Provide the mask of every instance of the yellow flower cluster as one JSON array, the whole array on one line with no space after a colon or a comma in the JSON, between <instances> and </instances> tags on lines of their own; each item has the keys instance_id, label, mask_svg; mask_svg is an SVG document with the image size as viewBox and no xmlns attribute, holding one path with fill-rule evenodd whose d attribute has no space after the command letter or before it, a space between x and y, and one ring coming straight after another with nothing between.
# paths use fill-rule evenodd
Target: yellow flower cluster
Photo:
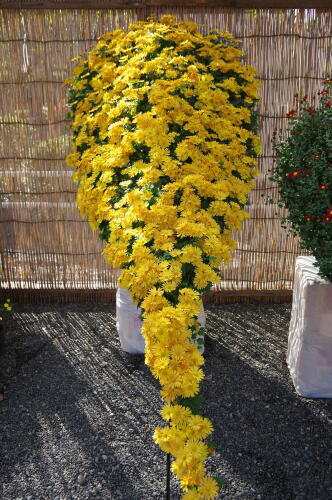
<instances>
[{"instance_id":1,"label":"yellow flower cluster","mask_svg":"<svg viewBox=\"0 0 332 500\"><path fill-rule=\"evenodd\" d=\"M80 212L106 242L104 257L113 267L121 268L120 286L127 288L144 313L142 332L146 342L146 363L162 385L161 394L166 402L161 414L170 425L155 431L154 438L162 450L173 455L173 471L182 483L185 499L214 499L218 491L217 480L207 477L204 463L211 450L204 439L212 432L212 424L193 409L203 375L203 358L193 341L200 328L197 320L200 310L201 294L220 280L219 264L228 262L236 245L231 232L240 229L242 220L249 217L244 208L256 174L255 155L260 151L253 109L258 97L254 69L243 63L243 54L229 33L200 34L195 23L179 22L172 16L165 16L158 20L154 18L131 25L128 34L119 29L101 36L96 46L75 66L73 78L64 81L68 87L71 124L74 132L73 152L67 156L67 163L76 169L74 179L79 183L77 201Z\"/></svg>"},{"instance_id":2,"label":"yellow flower cluster","mask_svg":"<svg viewBox=\"0 0 332 500\"><path fill-rule=\"evenodd\" d=\"M10 300L11 299L7 298L5 303L1 305L0 306L0 321L4 320L7 315L12 311L12 307L10 304Z\"/></svg>"}]
</instances>

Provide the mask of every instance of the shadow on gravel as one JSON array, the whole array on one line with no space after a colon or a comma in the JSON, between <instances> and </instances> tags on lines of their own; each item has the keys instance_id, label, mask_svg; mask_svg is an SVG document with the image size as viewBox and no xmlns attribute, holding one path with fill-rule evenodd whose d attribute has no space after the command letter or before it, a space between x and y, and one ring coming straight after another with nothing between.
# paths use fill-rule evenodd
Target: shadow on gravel
<instances>
[{"instance_id":1,"label":"shadow on gravel","mask_svg":"<svg viewBox=\"0 0 332 500\"><path fill-rule=\"evenodd\" d=\"M12 331L7 333L7 372L1 356L0 372L6 372L5 400L0 402L1 452L0 475L5 499L81 500L86 498L138 500L160 499L164 497L165 475L165 457L152 442L153 429L162 423L159 413L161 405L158 384L140 359L129 360L121 351L116 330L114 305L76 305L18 306ZM206 346L203 391L206 401L202 411L212 419L215 429L212 439L217 444L217 453L208 460L208 472L228 480L220 497L224 500L332 500L331 444L332 440L332 400L310 400L296 396L285 362L290 305L227 304L220 306L206 305L208 339ZM177 482L172 478L172 500L180 498Z\"/></svg>"},{"instance_id":2,"label":"shadow on gravel","mask_svg":"<svg viewBox=\"0 0 332 500\"><path fill-rule=\"evenodd\" d=\"M213 420L215 429L213 437L218 446L218 452L211 462L211 468L217 470L229 482L223 491L222 498L232 500L236 498L246 499L283 500L332 500L332 399L305 399L296 394L290 378L285 360L289 315L285 313L285 307L267 306L253 306L248 304L246 310L229 305L217 309L211 305L208 316L210 337L206 354L205 372L211 375L210 381L205 379L203 392L207 402L205 414Z\"/></svg>"},{"instance_id":3,"label":"shadow on gravel","mask_svg":"<svg viewBox=\"0 0 332 500\"><path fill-rule=\"evenodd\" d=\"M109 494L115 489L120 489L121 483L126 485L125 491L129 498L135 498L136 494L132 489L130 483L110 445L110 437L116 435L115 425L108 429L109 435L92 427L90 421L80 407L83 400L89 401L96 413L101 405L91 390L88 383L77 375L70 365L53 345L48 345L44 350L42 363L39 359L34 360L34 369L26 373L24 369L13 382L18 385L7 394L8 399L2 402L0 410L2 425L2 437L0 443L2 457L0 471L2 484L9 483L18 472L25 470L22 494L34 496L37 490L29 488L29 469L33 476L38 477L38 490L45 490L45 498L56 498L52 495L55 488L80 495L79 490L94 477L104 481L99 491L107 489ZM76 463L72 463L65 450L67 446L71 447ZM19 491L9 488L8 495L2 498L15 498ZM115 467L117 480L115 486L111 478L114 473ZM50 442L45 447L45 434ZM23 390L25 399L19 401ZM46 360L50 362L49 366L45 365Z\"/></svg>"},{"instance_id":4,"label":"shadow on gravel","mask_svg":"<svg viewBox=\"0 0 332 500\"><path fill-rule=\"evenodd\" d=\"M33 312L26 306L21 306L22 311L16 313L12 331L7 331L5 351L0 359L0 372L5 388L5 399L0 402L1 451L0 474L4 499L30 498L64 499L97 498L114 499L118 498L139 499L144 497L132 485L132 478L139 480L146 453L139 454L139 448L144 446L145 438L151 443L149 453L153 447L151 422L147 415L158 414L159 404L154 400L159 397L156 382L148 374L144 377L145 367L137 359L132 363L120 352L117 337L109 334L114 327L109 307L103 312L99 306L98 319L91 308L85 307L83 313L67 306L61 313L55 306L41 306ZM153 455L162 455L156 449ZM158 466L157 459L151 465ZM148 473L151 462L146 467Z\"/></svg>"}]
</instances>

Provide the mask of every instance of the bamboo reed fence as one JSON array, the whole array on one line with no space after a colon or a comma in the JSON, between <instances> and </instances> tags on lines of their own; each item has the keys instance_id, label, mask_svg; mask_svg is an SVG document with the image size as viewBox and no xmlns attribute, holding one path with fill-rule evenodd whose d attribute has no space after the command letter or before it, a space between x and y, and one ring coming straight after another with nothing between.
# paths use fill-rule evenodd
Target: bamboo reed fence
<instances>
[{"instance_id":1,"label":"bamboo reed fence","mask_svg":"<svg viewBox=\"0 0 332 500\"><path fill-rule=\"evenodd\" d=\"M332 75L332 9L254 10L205 6L195 7L161 6L138 8L87 8L63 9L59 1L59 9L0 8L0 169L0 221L1 295L27 300L113 300L117 274L104 262L101 252L103 246L86 221L82 221L75 204L76 190L71 171L64 161L71 147L71 130L66 119L66 88L61 84L71 73L75 63L71 59L92 47L103 32L126 27L131 23L152 14L172 13L178 17L199 23L204 32L214 29L228 31L241 41L249 63L256 67L262 83L259 116L263 153L258 159L260 175L250 198L250 220L246 221L242 231L236 234L238 245L232 263L222 270L223 280L206 299L215 301L234 300L290 300L295 258L304 253L297 240L287 235L280 223L283 212L266 202L269 197L277 198L277 188L267 179L273 164L272 137L274 131L284 130L287 123L286 112L295 105L294 93L316 95L324 78Z\"/></svg>"}]
</instances>

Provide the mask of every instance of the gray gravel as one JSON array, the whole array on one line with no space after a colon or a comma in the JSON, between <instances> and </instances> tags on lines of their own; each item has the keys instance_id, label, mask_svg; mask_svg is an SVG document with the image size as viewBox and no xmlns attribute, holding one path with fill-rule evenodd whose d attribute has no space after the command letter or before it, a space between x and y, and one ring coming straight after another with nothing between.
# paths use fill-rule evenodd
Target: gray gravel
<instances>
[{"instance_id":1,"label":"gray gravel","mask_svg":"<svg viewBox=\"0 0 332 500\"><path fill-rule=\"evenodd\" d=\"M2 384L4 397L0 404L0 465L1 499L10 500L124 499L129 500L163 499L165 490L165 457L151 439L154 427L162 422L159 412L161 405L158 385L140 357L129 359L121 350L116 332L114 304L14 305L15 313L6 335L5 350L0 357L0 393ZM211 439L217 443L217 453L208 459L209 472L226 480L220 498L227 500L332 500L332 399L311 400L299 397L294 391L285 361L290 304L226 304L206 306L208 336L203 393L206 399L203 412L213 420L215 431ZM179 500L179 490L176 479L172 478L172 500Z\"/></svg>"}]
</instances>

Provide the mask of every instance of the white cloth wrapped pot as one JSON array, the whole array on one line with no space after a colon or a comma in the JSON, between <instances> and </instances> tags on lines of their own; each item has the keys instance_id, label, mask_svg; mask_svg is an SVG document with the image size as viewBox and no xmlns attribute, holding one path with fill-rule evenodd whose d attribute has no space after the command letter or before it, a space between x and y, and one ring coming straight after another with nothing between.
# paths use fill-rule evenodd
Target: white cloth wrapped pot
<instances>
[{"instance_id":1,"label":"white cloth wrapped pot","mask_svg":"<svg viewBox=\"0 0 332 500\"><path fill-rule=\"evenodd\" d=\"M296 391L301 396L312 398L332 398L332 283L324 279L318 275L318 268L314 266L315 258L310 256L299 256L296 260L293 300L288 341L287 362Z\"/></svg>"},{"instance_id":2,"label":"white cloth wrapped pot","mask_svg":"<svg viewBox=\"0 0 332 500\"><path fill-rule=\"evenodd\" d=\"M134 303L128 290L123 288L119 287L116 294L116 324L122 349L128 353L133 354L143 354L145 351L145 342L141 333L142 321L140 318L141 309ZM198 317L201 327L205 327L206 317L203 305L201 302L201 311ZM197 343L199 337L192 342L197 344L199 350L202 354L204 351L204 343Z\"/></svg>"}]
</instances>

